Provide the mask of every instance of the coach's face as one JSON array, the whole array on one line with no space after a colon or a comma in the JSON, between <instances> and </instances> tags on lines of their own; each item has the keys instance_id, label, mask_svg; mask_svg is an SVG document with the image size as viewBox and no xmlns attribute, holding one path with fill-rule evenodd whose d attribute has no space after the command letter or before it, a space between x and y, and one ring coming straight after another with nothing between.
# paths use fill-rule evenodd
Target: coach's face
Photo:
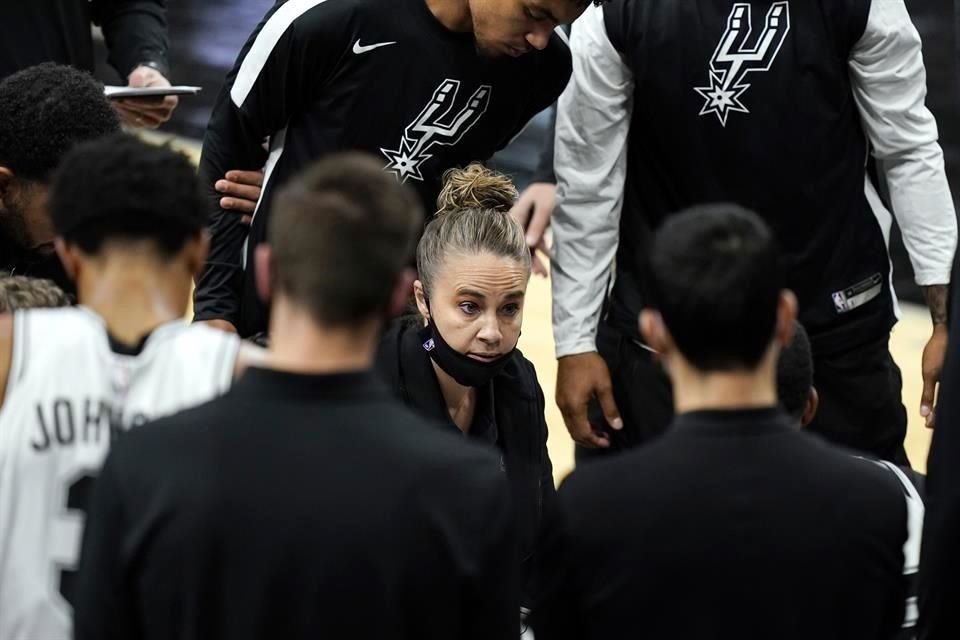
<instances>
[{"instance_id":1,"label":"coach's face","mask_svg":"<svg viewBox=\"0 0 960 640\"><path fill-rule=\"evenodd\" d=\"M562 24L569 24L581 14L585 7L577 0L468 0L473 21L473 29L478 49L482 55L493 57L506 55L517 57L534 50L542 50L547 46L554 28Z\"/></svg>"},{"instance_id":2,"label":"coach's face","mask_svg":"<svg viewBox=\"0 0 960 640\"><path fill-rule=\"evenodd\" d=\"M430 317L445 342L454 350L479 361L490 361L510 352L516 347L522 326L523 306L529 273L525 266L510 258L483 253L477 255L447 255L433 282L428 306L420 280L414 285L419 310L424 317Z\"/></svg>"}]
</instances>

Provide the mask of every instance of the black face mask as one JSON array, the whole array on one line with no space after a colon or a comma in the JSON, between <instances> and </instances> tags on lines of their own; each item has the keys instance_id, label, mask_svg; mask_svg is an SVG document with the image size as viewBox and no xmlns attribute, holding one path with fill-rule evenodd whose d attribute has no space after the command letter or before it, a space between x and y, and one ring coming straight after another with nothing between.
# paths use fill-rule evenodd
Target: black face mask
<instances>
[{"instance_id":1,"label":"black face mask","mask_svg":"<svg viewBox=\"0 0 960 640\"><path fill-rule=\"evenodd\" d=\"M487 362L476 360L455 350L446 343L430 319L428 324L422 329L418 333L422 347L439 367L461 385L472 387L481 387L489 383L507 364L516 348L494 360Z\"/></svg>"}]
</instances>

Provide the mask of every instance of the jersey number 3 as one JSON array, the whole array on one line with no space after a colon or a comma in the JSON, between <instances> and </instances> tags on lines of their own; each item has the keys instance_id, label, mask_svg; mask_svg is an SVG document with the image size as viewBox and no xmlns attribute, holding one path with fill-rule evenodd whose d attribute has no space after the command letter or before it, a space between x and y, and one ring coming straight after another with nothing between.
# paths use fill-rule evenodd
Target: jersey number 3
<instances>
[{"instance_id":1,"label":"jersey number 3","mask_svg":"<svg viewBox=\"0 0 960 640\"><path fill-rule=\"evenodd\" d=\"M73 519L79 519L81 532L86 519L91 500L95 480L95 476L88 474L75 479L67 488L66 495L66 502L67 514ZM76 568L79 557L79 550L80 540L77 536L76 543L76 550L70 562L59 562L57 567L59 580L59 591L62 597L72 606L74 602L74 586L77 572Z\"/></svg>"}]
</instances>

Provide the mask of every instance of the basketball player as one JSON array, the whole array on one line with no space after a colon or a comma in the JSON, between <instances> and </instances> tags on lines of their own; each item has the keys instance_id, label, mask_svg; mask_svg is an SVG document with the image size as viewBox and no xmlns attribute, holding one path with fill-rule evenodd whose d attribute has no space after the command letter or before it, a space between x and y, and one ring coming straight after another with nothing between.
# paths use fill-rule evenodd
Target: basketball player
<instances>
[{"instance_id":1,"label":"basketball player","mask_svg":"<svg viewBox=\"0 0 960 640\"><path fill-rule=\"evenodd\" d=\"M640 444L661 433L671 418L670 386L666 376L643 345L634 320L648 295L640 264L655 229L674 212L697 203L733 201L752 208L771 225L784 253L789 288L799 297L801 319L811 336L820 409L810 428L839 443L898 463L907 463L902 444L906 430L900 372L889 353L888 337L897 316L887 246L891 217L868 173L874 157L931 313L934 330L921 358L924 386L919 412L931 425L934 393L946 343L946 299L958 229L934 118L924 105L926 85L920 40L902 0L843 0L835 2L735 2L731 0L615 0L588 10L573 32L574 77L559 102L556 149L559 201L554 220L553 318L559 365L556 397L572 434L582 445L620 449ZM615 257L616 268L611 294L605 295Z\"/></svg>"},{"instance_id":2,"label":"basketball player","mask_svg":"<svg viewBox=\"0 0 960 640\"><path fill-rule=\"evenodd\" d=\"M271 223L271 247L258 249L260 290L273 297L269 356L261 368L251 368L226 396L130 433L110 453L99 481L82 552L76 613L76 640L149 637L176 640L454 639L516 639L519 630L518 563L509 485L494 452L439 429L393 399L371 369L383 321L404 307L414 278L408 263L424 217L414 193L383 172L379 161L358 154L336 155L320 162L282 189Z\"/></svg>"},{"instance_id":3,"label":"basketball player","mask_svg":"<svg viewBox=\"0 0 960 640\"><path fill-rule=\"evenodd\" d=\"M331 152L358 148L380 157L383 169L419 191L426 211L432 210L445 169L487 159L509 143L534 115L553 103L570 78L569 48L554 27L574 21L590 0L300 0L276 4L246 44L215 106L204 142L200 173L210 190L212 244L209 261L196 286L195 316L248 336L266 328L267 310L256 295L254 249L266 236L274 191L308 163ZM222 209L216 186L229 169L256 170L266 165L263 194L249 228L242 224L242 215Z\"/></svg>"},{"instance_id":4,"label":"basketball player","mask_svg":"<svg viewBox=\"0 0 960 640\"><path fill-rule=\"evenodd\" d=\"M960 637L960 573L960 524L960 394L960 340L953 339L949 342L942 384L942 399L937 409L937 426L933 435L927 466L926 507L920 574L920 606L919 637L925 640L951 640ZM960 297L955 290L950 309L950 319L954 328L960 316Z\"/></svg>"},{"instance_id":5,"label":"basketball player","mask_svg":"<svg viewBox=\"0 0 960 640\"><path fill-rule=\"evenodd\" d=\"M57 252L77 285L80 307L21 311L0 317L0 575L0 638L7 640L66 640L71 637L71 608L81 532L92 486L108 448L129 428L223 393L253 352L241 357L237 336L183 323L193 275L203 262L207 241L203 231L206 215L192 165L180 155L120 134L81 145L67 156L53 183L50 209L57 236Z\"/></svg>"},{"instance_id":6,"label":"basketball player","mask_svg":"<svg viewBox=\"0 0 960 640\"><path fill-rule=\"evenodd\" d=\"M0 82L0 267L8 273L51 279L72 294L74 285L66 275L53 249L54 230L46 210L49 180L64 155L77 144L120 131L120 121L103 94L103 86L87 73L65 66L47 63L20 71Z\"/></svg>"},{"instance_id":7,"label":"basketball player","mask_svg":"<svg viewBox=\"0 0 960 640\"><path fill-rule=\"evenodd\" d=\"M646 340L662 357L673 382L676 417L670 429L648 445L578 468L558 491L567 527L550 560L564 568L549 604L534 613L544 619L536 638L710 638L716 640L870 640L895 638L902 626L907 585L903 573L908 511L902 487L894 475L876 463L853 456L804 431L777 406L776 358L792 332L797 300L787 289L772 233L757 216L732 205L693 208L666 220L650 247L647 307L639 322Z\"/></svg>"},{"instance_id":8,"label":"basketball player","mask_svg":"<svg viewBox=\"0 0 960 640\"><path fill-rule=\"evenodd\" d=\"M89 74L67 66L45 63L18 72L0 81L0 272L50 279L70 294L75 294L74 284L67 276L53 248L54 230L46 209L50 177L65 154L77 144L120 132L120 122L110 102L103 96L103 86ZM225 189L242 190L250 179L244 172L231 172L223 183Z\"/></svg>"}]
</instances>

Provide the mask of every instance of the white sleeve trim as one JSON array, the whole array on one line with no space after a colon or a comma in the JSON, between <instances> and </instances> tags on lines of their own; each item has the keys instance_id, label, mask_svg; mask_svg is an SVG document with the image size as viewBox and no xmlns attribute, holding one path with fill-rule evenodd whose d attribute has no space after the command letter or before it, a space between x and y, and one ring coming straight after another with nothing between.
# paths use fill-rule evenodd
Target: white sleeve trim
<instances>
[{"instance_id":1,"label":"white sleeve trim","mask_svg":"<svg viewBox=\"0 0 960 640\"><path fill-rule=\"evenodd\" d=\"M939 144L936 120L925 105L926 77L919 35L902 0L872 0L865 32L852 51L849 67L854 97L860 113L864 129L872 145L888 187L892 209L902 233L914 270L917 285L948 284L957 241L957 223L953 201L946 178L942 150Z\"/></svg>"},{"instance_id":2,"label":"white sleeve trim","mask_svg":"<svg viewBox=\"0 0 960 640\"><path fill-rule=\"evenodd\" d=\"M626 169L627 138L632 110L633 77L607 36L602 7L591 5L573 27L570 42L573 64L571 80L558 102L555 156L558 201L552 222L554 241L552 255L553 326L557 357L596 350L595 339L601 309L617 248Z\"/></svg>"},{"instance_id":3,"label":"white sleeve trim","mask_svg":"<svg viewBox=\"0 0 960 640\"><path fill-rule=\"evenodd\" d=\"M244 59L241 65L231 90L231 98L235 106L242 107L257 81L279 41L294 22L305 13L328 0L289 0L274 13L262 28Z\"/></svg>"}]
</instances>

